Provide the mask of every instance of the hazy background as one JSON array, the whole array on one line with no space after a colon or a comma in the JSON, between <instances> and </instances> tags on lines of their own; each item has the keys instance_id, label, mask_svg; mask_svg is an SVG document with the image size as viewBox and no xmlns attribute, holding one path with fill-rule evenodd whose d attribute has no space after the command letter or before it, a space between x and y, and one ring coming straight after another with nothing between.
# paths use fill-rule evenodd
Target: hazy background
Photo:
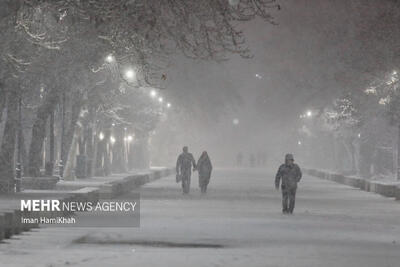
<instances>
[{"instance_id":1,"label":"hazy background","mask_svg":"<svg viewBox=\"0 0 400 267\"><path fill-rule=\"evenodd\" d=\"M311 0L281 0L282 9L274 13L277 25L273 26L260 21L253 21L243 27L250 48L254 56L250 60L233 56L229 61L218 63L200 62L177 57L169 68L167 89L163 92L174 104L174 109L152 138L154 144L160 144L167 138L165 126L173 126L174 138L170 138L166 149L172 158L180 152L183 145L188 145L197 158L202 150L208 150L212 159L219 165L232 165L238 152L242 151L248 163L248 154L266 151L273 162L280 161L286 152L296 152L296 133L299 126L299 115L309 108L319 108L331 103L334 98L349 90L362 90L376 76L395 67L397 63L395 59L399 49L396 44L399 38L399 2L389 0L381 1L361 0L356 1L338 0L329 1ZM239 123L235 125L233 119L238 119Z\"/></svg>"}]
</instances>

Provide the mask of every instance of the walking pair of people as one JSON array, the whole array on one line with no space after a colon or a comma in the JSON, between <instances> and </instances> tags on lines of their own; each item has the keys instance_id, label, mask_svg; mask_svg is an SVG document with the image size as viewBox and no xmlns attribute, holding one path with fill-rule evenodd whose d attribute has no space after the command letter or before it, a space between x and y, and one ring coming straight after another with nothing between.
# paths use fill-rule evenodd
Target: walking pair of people
<instances>
[{"instance_id":1,"label":"walking pair of people","mask_svg":"<svg viewBox=\"0 0 400 267\"><path fill-rule=\"evenodd\" d=\"M181 182L182 184L183 194L188 194L190 190L191 175L193 166L193 171L198 171L199 175L199 186L202 193L206 193L208 184L210 180L212 169L212 165L209 157L206 151L203 152L197 162L197 164L192 154L188 152L188 146L183 147L183 152L179 156L177 160L176 167L176 181L177 183Z\"/></svg>"}]
</instances>

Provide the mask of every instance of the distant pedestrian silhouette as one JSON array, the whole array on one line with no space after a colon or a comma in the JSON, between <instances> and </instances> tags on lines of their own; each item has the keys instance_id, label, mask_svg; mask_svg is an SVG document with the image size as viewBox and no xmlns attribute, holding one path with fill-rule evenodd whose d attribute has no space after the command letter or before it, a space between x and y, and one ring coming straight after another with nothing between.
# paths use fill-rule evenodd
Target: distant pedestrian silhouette
<instances>
[{"instance_id":1,"label":"distant pedestrian silhouette","mask_svg":"<svg viewBox=\"0 0 400 267\"><path fill-rule=\"evenodd\" d=\"M193 164L193 171L197 170L196 169L196 163L194 158L192 154L188 152L188 147L184 145L183 150L183 151L179 156L177 160L176 167L176 179L177 183L182 182L183 195L184 194L188 194L190 190L191 172L191 168Z\"/></svg>"},{"instance_id":2,"label":"distant pedestrian silhouette","mask_svg":"<svg viewBox=\"0 0 400 267\"><path fill-rule=\"evenodd\" d=\"M199 186L201 189L201 193L206 193L208 184L209 184L210 179L212 170L212 164L207 152L205 150L201 155L197 163L197 169L199 176Z\"/></svg>"}]
</instances>

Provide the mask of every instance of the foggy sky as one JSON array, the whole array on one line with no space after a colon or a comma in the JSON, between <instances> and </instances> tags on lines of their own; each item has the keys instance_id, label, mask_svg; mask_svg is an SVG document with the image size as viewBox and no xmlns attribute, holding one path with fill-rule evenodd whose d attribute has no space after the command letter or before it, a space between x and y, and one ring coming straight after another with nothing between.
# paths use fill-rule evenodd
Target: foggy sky
<instances>
[{"instance_id":1,"label":"foggy sky","mask_svg":"<svg viewBox=\"0 0 400 267\"><path fill-rule=\"evenodd\" d=\"M273 13L278 25L272 25L259 20L253 21L242 26L253 55L253 59L243 59L235 55L231 56L229 61L222 63L196 62L177 58L171 69L171 80L166 93L185 111L187 122L178 130L182 135L182 142L192 146L196 153L207 148L222 162L228 159L232 161L238 151L249 153L264 149L270 151L276 157L285 152L287 140L292 138L297 126L299 114L309 108L320 108L332 102L334 98L350 90L362 90L375 77L396 67L400 51L397 45L399 40L399 2L391 0L358 0L354 1L340 0L281 0L282 10ZM241 122L235 126L232 122L236 117ZM262 79L256 78L256 74L260 75ZM180 149L177 143L176 149Z\"/></svg>"}]
</instances>

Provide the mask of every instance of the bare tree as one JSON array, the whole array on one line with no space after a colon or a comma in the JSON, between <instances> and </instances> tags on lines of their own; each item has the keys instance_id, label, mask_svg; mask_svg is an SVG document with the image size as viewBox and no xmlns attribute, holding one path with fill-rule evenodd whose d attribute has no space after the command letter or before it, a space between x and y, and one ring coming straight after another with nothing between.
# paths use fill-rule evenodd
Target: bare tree
<instances>
[{"instance_id":1,"label":"bare tree","mask_svg":"<svg viewBox=\"0 0 400 267\"><path fill-rule=\"evenodd\" d=\"M242 22L259 17L270 23L274 23L270 11L281 8L274 0L249 0L233 1L223 0L185 1L163 0L119 0L115 1L101 0L82 1L76 0L19 0L1 2L5 15L0 21L0 27L5 37L0 42L1 52L1 70L0 81L5 89L0 91L2 95L7 96L7 119L2 148L0 152L2 161L0 167L8 174L0 176L10 180L13 172L12 164L15 146L16 117L14 113L17 103L14 98L28 97L36 92L39 85L44 85L46 91L41 101L37 103L36 118L33 123L28 172L34 176L39 175L39 162L35 156L42 148L46 122L64 96L68 99L79 97L84 100L77 103L69 102L72 109L67 131L63 159L66 159L77 118L89 95L96 95L105 102L97 106L91 106L91 110L101 110L111 98L103 97L110 94L94 84L101 82L99 74L109 73L112 81L112 92L118 92L120 82L124 80L123 69L131 66L137 74L137 80L131 85L136 87L149 86L163 87L163 82L166 78L165 69L172 54L181 53L189 58L207 60L226 60L231 53L246 57L252 56L246 46L244 36L237 26ZM104 61L104 57L111 53L115 57L117 65L111 69ZM25 86L26 91L18 90L23 82L32 86ZM1 113L5 105L0 105ZM92 90L101 90L95 94Z\"/></svg>"}]
</instances>

